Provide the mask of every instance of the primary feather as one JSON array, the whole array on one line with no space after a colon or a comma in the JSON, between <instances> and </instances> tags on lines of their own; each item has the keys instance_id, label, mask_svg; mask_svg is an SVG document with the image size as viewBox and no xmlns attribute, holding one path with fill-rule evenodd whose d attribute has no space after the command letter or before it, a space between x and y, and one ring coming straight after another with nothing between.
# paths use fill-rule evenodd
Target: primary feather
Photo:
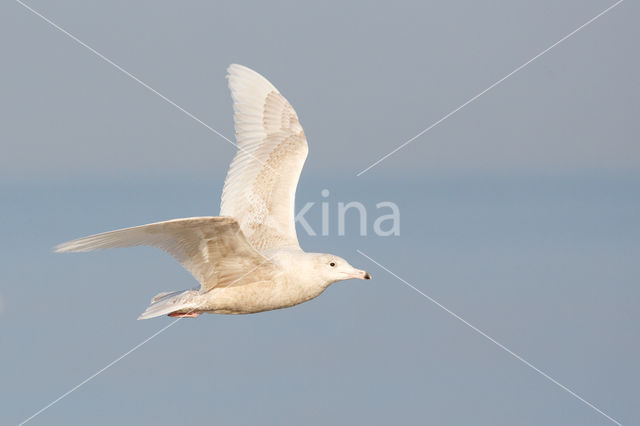
<instances>
[{"instance_id":1,"label":"primary feather","mask_svg":"<svg viewBox=\"0 0 640 426\"><path fill-rule=\"evenodd\" d=\"M306 137L293 108L272 84L259 74L246 67L233 64L228 69L228 78L233 100L235 130L239 149L232 162L225 181L222 197L220 214L235 218L250 243L259 250L283 247L299 247L294 221L295 193L299 177L308 152Z\"/></svg>"},{"instance_id":2,"label":"primary feather","mask_svg":"<svg viewBox=\"0 0 640 426\"><path fill-rule=\"evenodd\" d=\"M295 229L294 212L296 187L308 150L306 138L295 111L275 87L259 74L241 65L231 65L227 72L233 101L235 126L238 151L230 166L223 189L220 217L198 217L166 221L89 236L55 246L57 252L76 252L143 245L160 248L178 260L200 283L199 289L159 293L139 319L145 319L167 314L182 317L195 317L204 312L235 314L253 313L292 306L316 297L333 282L351 278L370 279L369 273L352 268L345 260L333 255L306 253L300 249Z\"/></svg>"},{"instance_id":3,"label":"primary feather","mask_svg":"<svg viewBox=\"0 0 640 426\"><path fill-rule=\"evenodd\" d=\"M143 245L156 247L171 255L199 281L202 290L207 291L217 286L240 285L244 283L239 277L248 268L254 267L265 273L274 268L273 264L249 244L239 228L238 224L233 218L221 217L199 217L171 220L98 234L63 243L53 248L57 252L83 252L104 249L138 246Z\"/></svg>"}]
</instances>

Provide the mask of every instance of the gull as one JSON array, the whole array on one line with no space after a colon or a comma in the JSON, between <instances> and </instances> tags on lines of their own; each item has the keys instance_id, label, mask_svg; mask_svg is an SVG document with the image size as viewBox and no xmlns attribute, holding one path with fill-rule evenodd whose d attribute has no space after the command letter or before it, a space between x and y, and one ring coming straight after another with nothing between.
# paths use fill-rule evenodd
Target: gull
<instances>
[{"instance_id":1,"label":"gull","mask_svg":"<svg viewBox=\"0 0 640 426\"><path fill-rule=\"evenodd\" d=\"M245 66L233 64L228 68L228 81L233 101L235 131L238 149L225 180L221 200L220 216L182 218L112 231L81 238L60 244L53 249L57 252L84 252L103 249L145 245L159 248L174 257L200 284L199 288L157 294L138 319L148 319L164 315L181 318L194 318L204 313L231 314L248 314L290 307L316 298L333 283L349 279L372 279L368 272L354 268L346 260L331 254L304 252L300 247L296 233L294 212L296 187L308 152L308 146L304 131L292 106L266 78Z\"/></svg>"}]
</instances>

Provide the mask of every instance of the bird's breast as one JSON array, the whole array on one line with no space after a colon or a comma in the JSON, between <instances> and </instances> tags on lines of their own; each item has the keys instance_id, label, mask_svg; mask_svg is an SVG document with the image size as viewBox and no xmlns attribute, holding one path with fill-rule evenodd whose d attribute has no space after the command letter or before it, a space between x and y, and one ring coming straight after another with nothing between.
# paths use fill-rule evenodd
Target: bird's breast
<instances>
[{"instance_id":1,"label":"bird's breast","mask_svg":"<svg viewBox=\"0 0 640 426\"><path fill-rule=\"evenodd\" d=\"M275 281L258 281L253 283L223 288L215 288L205 294L201 307L203 311L225 314L243 314L254 313L290 307L313 299L323 292L325 288L321 286L309 285L302 280L291 277L283 277Z\"/></svg>"}]
</instances>

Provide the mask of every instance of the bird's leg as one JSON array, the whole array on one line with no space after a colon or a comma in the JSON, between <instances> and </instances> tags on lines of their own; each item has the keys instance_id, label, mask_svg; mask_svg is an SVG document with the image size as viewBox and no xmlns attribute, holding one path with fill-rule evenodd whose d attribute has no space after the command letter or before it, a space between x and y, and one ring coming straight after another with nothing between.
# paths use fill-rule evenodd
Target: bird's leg
<instances>
[{"instance_id":1,"label":"bird's leg","mask_svg":"<svg viewBox=\"0 0 640 426\"><path fill-rule=\"evenodd\" d=\"M169 317L184 318L195 318L202 314L200 313L202 312L187 312L185 313L176 312L168 314Z\"/></svg>"}]
</instances>

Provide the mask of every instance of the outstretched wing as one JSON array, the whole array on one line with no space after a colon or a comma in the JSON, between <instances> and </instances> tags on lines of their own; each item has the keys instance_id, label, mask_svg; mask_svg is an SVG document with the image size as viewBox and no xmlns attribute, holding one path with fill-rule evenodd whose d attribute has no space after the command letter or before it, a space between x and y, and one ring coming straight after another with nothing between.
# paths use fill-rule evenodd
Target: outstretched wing
<instances>
[{"instance_id":1,"label":"outstretched wing","mask_svg":"<svg viewBox=\"0 0 640 426\"><path fill-rule=\"evenodd\" d=\"M207 291L215 287L246 284L251 281L251 276L273 277L277 272L277 267L248 243L235 219L223 217L197 217L166 221L103 233L78 239L57 245L54 249L57 252L83 252L104 249L145 245L159 248L176 258L186 270L190 272L200 283L202 291Z\"/></svg>"},{"instance_id":2,"label":"outstretched wing","mask_svg":"<svg viewBox=\"0 0 640 426\"><path fill-rule=\"evenodd\" d=\"M234 105L234 118L236 137L239 149L230 166L223 190L220 215L235 218L250 244L260 250L282 247L299 247L294 223L295 193L299 177L308 152L306 137L293 108L271 83L258 73L246 67L234 64L228 68L228 78Z\"/></svg>"}]
</instances>

